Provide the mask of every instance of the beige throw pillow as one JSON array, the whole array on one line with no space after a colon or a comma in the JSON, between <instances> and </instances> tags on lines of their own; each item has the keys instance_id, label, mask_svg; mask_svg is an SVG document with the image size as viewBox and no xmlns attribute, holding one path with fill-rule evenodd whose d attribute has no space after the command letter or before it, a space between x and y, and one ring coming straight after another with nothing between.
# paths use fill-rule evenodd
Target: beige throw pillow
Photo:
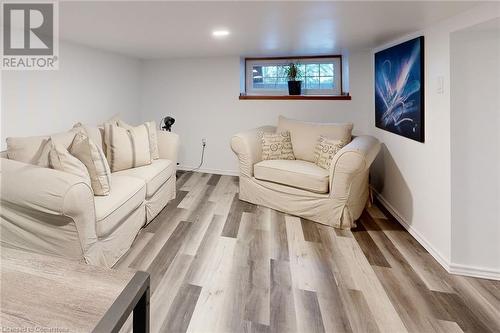
<instances>
[{"instance_id":1,"label":"beige throw pillow","mask_svg":"<svg viewBox=\"0 0 500 333\"><path fill-rule=\"evenodd\" d=\"M146 127L148 131L149 141L150 147L151 159L159 159L158 141L157 136L156 124L153 120L149 122L145 122L144 124ZM122 127L126 129L133 129L134 127L128 124L121 120L117 121L119 127Z\"/></svg>"},{"instance_id":2,"label":"beige throw pillow","mask_svg":"<svg viewBox=\"0 0 500 333\"><path fill-rule=\"evenodd\" d=\"M349 142L351 139L351 134L353 127L353 123L314 123L306 122L290 119L280 116L279 119L277 132L286 131L290 132L291 139L295 156L298 159L315 163L314 151L319 136L322 135L330 139L335 139Z\"/></svg>"},{"instance_id":3,"label":"beige throw pillow","mask_svg":"<svg viewBox=\"0 0 500 333\"><path fill-rule=\"evenodd\" d=\"M51 167L54 169L69 173L83 178L87 184L91 185L90 176L86 166L78 159L70 154L68 150L62 145L57 143L52 145L52 148L49 155L50 163Z\"/></svg>"},{"instance_id":4,"label":"beige throw pillow","mask_svg":"<svg viewBox=\"0 0 500 333\"><path fill-rule=\"evenodd\" d=\"M111 123L106 123L104 127L105 137L105 143L107 150L107 157L112 172L133 168L145 165L151 164L151 158L148 127L145 124L127 129L122 127L117 126Z\"/></svg>"},{"instance_id":5,"label":"beige throw pillow","mask_svg":"<svg viewBox=\"0 0 500 333\"><path fill-rule=\"evenodd\" d=\"M49 138L48 136L33 136L31 137L9 137L6 139L7 147L7 155L9 159L36 165L41 155L43 149Z\"/></svg>"},{"instance_id":6,"label":"beige throw pillow","mask_svg":"<svg viewBox=\"0 0 500 333\"><path fill-rule=\"evenodd\" d=\"M104 142L102 133L101 132L99 128L95 126L91 126L77 122L73 127L71 131L76 132L82 132L87 136L88 136L91 141L97 145L104 151L103 142Z\"/></svg>"},{"instance_id":7,"label":"beige throw pillow","mask_svg":"<svg viewBox=\"0 0 500 333\"><path fill-rule=\"evenodd\" d=\"M81 161L87 169L90 176L91 184L94 194L99 196L108 195L110 190L110 180L111 172L107 161L102 150L85 135L81 132L76 134L76 135L70 148L70 153Z\"/></svg>"},{"instance_id":8,"label":"beige throw pillow","mask_svg":"<svg viewBox=\"0 0 500 333\"><path fill-rule=\"evenodd\" d=\"M103 139L102 144L102 148L105 154L107 154L108 150L106 146L105 139L105 135L104 128L106 123L111 123L115 125L119 125L118 124L119 119L120 121L121 115L120 113L116 113L102 124L100 124L99 123L98 128Z\"/></svg>"},{"instance_id":9,"label":"beige throw pillow","mask_svg":"<svg viewBox=\"0 0 500 333\"><path fill-rule=\"evenodd\" d=\"M262 160L295 160L295 158L289 131L284 131L277 133L262 133Z\"/></svg>"},{"instance_id":10,"label":"beige throw pillow","mask_svg":"<svg viewBox=\"0 0 500 333\"><path fill-rule=\"evenodd\" d=\"M116 125L118 125L118 122L121 118L121 113L119 112L113 115L101 125L98 126L100 127L104 127L104 124L108 123L112 123Z\"/></svg>"},{"instance_id":11,"label":"beige throw pillow","mask_svg":"<svg viewBox=\"0 0 500 333\"><path fill-rule=\"evenodd\" d=\"M43 167L50 167L49 158L49 154L52 147L52 143L59 143L68 148L74 138L75 132L62 132L47 136L17 137L10 137L6 139L7 145L7 155L9 159L40 166Z\"/></svg>"},{"instance_id":12,"label":"beige throw pillow","mask_svg":"<svg viewBox=\"0 0 500 333\"><path fill-rule=\"evenodd\" d=\"M43 167L49 168L50 166L49 153L53 146L53 141L50 137L44 140L43 140L40 152L39 153L37 159L34 164Z\"/></svg>"},{"instance_id":13,"label":"beige throw pillow","mask_svg":"<svg viewBox=\"0 0 500 333\"><path fill-rule=\"evenodd\" d=\"M349 142L345 141L333 139L329 139L323 136L320 136L317 143L314 154L316 159L315 163L321 168L329 170L334 156L340 150Z\"/></svg>"},{"instance_id":14,"label":"beige throw pillow","mask_svg":"<svg viewBox=\"0 0 500 333\"><path fill-rule=\"evenodd\" d=\"M76 133L70 130L71 131L55 134L50 136L46 142L42 150L39 158L36 164L43 167L50 167L50 159L49 154L55 144L58 144L68 150L73 141Z\"/></svg>"}]
</instances>

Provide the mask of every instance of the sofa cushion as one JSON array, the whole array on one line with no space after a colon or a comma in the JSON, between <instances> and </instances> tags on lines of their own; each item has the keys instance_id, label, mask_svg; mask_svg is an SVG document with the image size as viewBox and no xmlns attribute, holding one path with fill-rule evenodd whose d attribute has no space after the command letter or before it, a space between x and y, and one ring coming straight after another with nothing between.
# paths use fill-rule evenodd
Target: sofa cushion
<instances>
[{"instance_id":1,"label":"sofa cushion","mask_svg":"<svg viewBox=\"0 0 500 333\"><path fill-rule=\"evenodd\" d=\"M108 196L102 197L97 196L94 198L96 214L96 230L98 238L108 235L114 230L134 211L143 204L145 199L146 187L143 180L133 177L128 177L115 174L111 174L111 189Z\"/></svg>"},{"instance_id":2,"label":"sofa cushion","mask_svg":"<svg viewBox=\"0 0 500 333\"><path fill-rule=\"evenodd\" d=\"M315 162L315 156L314 154L316 145L320 136L321 135L329 139L340 140L346 142L351 142L351 134L353 127L353 123L312 123L289 119L282 116L279 117L277 132L286 131L290 131L293 149L296 159L303 160L311 162Z\"/></svg>"},{"instance_id":3,"label":"sofa cushion","mask_svg":"<svg viewBox=\"0 0 500 333\"><path fill-rule=\"evenodd\" d=\"M171 177L175 169L172 161L163 159L152 160L152 164L144 166L116 172L113 174L134 177L141 179L146 183L146 197L148 198L155 194L158 189Z\"/></svg>"},{"instance_id":4,"label":"sofa cushion","mask_svg":"<svg viewBox=\"0 0 500 333\"><path fill-rule=\"evenodd\" d=\"M322 168L311 162L300 160L265 160L254 165L254 176L256 179L273 182L298 188L318 193L327 193L329 189L329 172Z\"/></svg>"}]
</instances>

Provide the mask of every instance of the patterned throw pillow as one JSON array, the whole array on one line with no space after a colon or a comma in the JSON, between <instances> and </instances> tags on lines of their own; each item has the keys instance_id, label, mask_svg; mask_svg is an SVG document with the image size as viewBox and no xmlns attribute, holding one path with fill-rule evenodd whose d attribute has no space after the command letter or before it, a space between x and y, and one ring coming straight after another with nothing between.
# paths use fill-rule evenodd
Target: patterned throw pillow
<instances>
[{"instance_id":1,"label":"patterned throw pillow","mask_svg":"<svg viewBox=\"0 0 500 333\"><path fill-rule=\"evenodd\" d=\"M329 139L323 136L320 136L316 145L314 155L315 153L315 157L316 163L319 167L329 170L332 161L335 154L345 146L348 142L344 140Z\"/></svg>"},{"instance_id":2,"label":"patterned throw pillow","mask_svg":"<svg viewBox=\"0 0 500 333\"><path fill-rule=\"evenodd\" d=\"M262 160L295 160L295 158L291 141L290 132L286 131L278 133L262 133Z\"/></svg>"}]
</instances>

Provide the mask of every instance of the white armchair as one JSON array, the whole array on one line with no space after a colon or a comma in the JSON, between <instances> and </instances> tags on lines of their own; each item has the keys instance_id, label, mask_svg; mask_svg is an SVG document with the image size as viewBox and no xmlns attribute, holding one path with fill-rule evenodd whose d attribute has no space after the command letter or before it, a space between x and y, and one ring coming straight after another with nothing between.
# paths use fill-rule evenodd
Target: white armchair
<instances>
[{"instance_id":1,"label":"white armchair","mask_svg":"<svg viewBox=\"0 0 500 333\"><path fill-rule=\"evenodd\" d=\"M239 158L240 176L240 183L239 198L244 201L264 206L337 228L349 229L355 226L355 222L360 216L367 202L369 195L368 178L370 166L380 149L380 144L377 139L370 136L362 136L354 137L352 141L338 152L332 161L330 170L325 170L310 162L300 160L290 161L279 160L261 161L262 145L259 132L274 132L277 128L273 126L265 126L234 135L231 141L231 148Z\"/></svg>"}]
</instances>

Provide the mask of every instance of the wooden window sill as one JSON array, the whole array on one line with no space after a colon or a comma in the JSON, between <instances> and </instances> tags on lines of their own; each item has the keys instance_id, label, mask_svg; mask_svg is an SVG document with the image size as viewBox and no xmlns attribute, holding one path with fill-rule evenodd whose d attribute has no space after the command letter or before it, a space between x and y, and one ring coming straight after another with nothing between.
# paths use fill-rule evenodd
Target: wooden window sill
<instances>
[{"instance_id":1,"label":"wooden window sill","mask_svg":"<svg viewBox=\"0 0 500 333\"><path fill-rule=\"evenodd\" d=\"M239 98L241 100L351 100L351 95L334 95L336 96L330 95L240 95Z\"/></svg>"}]
</instances>

